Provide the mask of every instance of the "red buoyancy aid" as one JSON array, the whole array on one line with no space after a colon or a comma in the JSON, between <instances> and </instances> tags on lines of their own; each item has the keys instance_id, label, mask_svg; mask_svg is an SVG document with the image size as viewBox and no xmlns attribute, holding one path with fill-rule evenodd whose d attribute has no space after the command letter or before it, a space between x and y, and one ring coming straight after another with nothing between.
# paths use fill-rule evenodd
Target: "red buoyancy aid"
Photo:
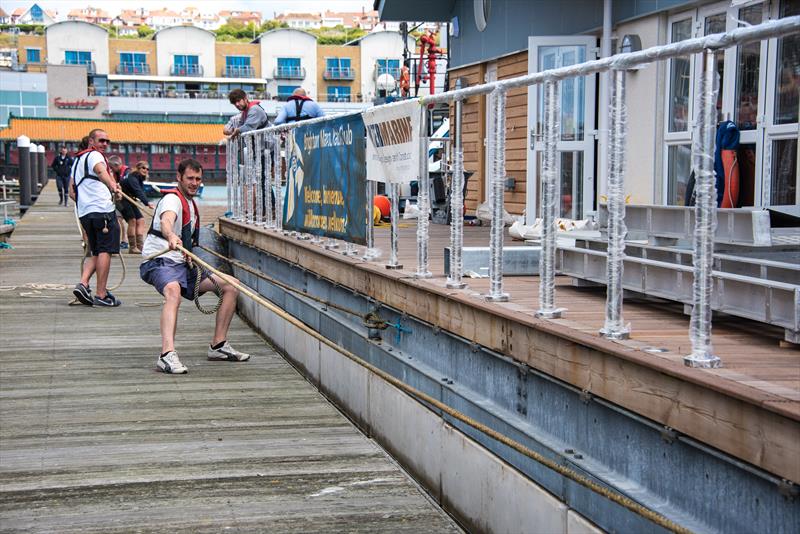
<instances>
[{"instance_id":1,"label":"red buoyancy aid","mask_svg":"<svg viewBox=\"0 0 800 534\"><path fill-rule=\"evenodd\" d=\"M79 186L87 179L95 180L102 183L99 177L93 174L94 169L89 169L88 160L89 159L88 154L93 151L96 151L101 154L106 165L106 169L109 169L108 161L104 153L98 151L92 147L82 150L75 154L73 165L70 172L71 178L74 184L76 198L76 202L79 194ZM84 172L79 183L75 179L75 171L80 160L83 155L87 155L84 159Z\"/></svg>"},{"instance_id":2,"label":"red buoyancy aid","mask_svg":"<svg viewBox=\"0 0 800 534\"><path fill-rule=\"evenodd\" d=\"M241 115L241 122L243 125L247 118L249 111L252 107L260 104L260 101L250 101L246 109L242 111Z\"/></svg>"},{"instance_id":3,"label":"red buoyancy aid","mask_svg":"<svg viewBox=\"0 0 800 534\"><path fill-rule=\"evenodd\" d=\"M190 250L199 243L199 236L200 218L197 206L193 198L191 200L195 215L195 226L192 230L192 221L188 201L178 186L173 189L169 189L161 188L164 195L159 203L169 194L176 194L181 202L182 212L181 230L180 234L183 247ZM164 236L160 230L155 230L152 221L148 233L166 240ZM158 206L155 208L157 213Z\"/></svg>"}]
</instances>

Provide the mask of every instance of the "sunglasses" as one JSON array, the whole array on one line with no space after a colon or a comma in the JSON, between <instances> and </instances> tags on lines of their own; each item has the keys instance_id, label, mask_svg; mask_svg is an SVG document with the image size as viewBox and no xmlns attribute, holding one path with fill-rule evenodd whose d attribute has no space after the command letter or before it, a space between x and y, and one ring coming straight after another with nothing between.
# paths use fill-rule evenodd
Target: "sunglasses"
<instances>
[{"instance_id":1,"label":"sunglasses","mask_svg":"<svg viewBox=\"0 0 800 534\"><path fill-rule=\"evenodd\" d=\"M96 142L106 144L108 144L112 141L108 138L99 138L101 139L97 139Z\"/></svg>"}]
</instances>

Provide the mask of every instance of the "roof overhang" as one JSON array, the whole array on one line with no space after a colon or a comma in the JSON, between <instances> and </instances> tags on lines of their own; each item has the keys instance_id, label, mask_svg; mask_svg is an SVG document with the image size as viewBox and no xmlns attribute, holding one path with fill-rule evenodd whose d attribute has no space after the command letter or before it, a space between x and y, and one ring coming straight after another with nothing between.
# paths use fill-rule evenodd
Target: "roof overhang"
<instances>
[{"instance_id":1,"label":"roof overhang","mask_svg":"<svg viewBox=\"0 0 800 534\"><path fill-rule=\"evenodd\" d=\"M432 2L429 0L374 0L373 4L373 8L379 12L379 20L384 21L448 22L451 20L456 0L439 0Z\"/></svg>"},{"instance_id":2,"label":"roof overhang","mask_svg":"<svg viewBox=\"0 0 800 534\"><path fill-rule=\"evenodd\" d=\"M268 80L261 78L238 78L216 77L162 76L132 75L118 74L108 74L108 81L135 81L189 83L203 83L208 84L212 83L219 84L263 84L268 83Z\"/></svg>"}]
</instances>

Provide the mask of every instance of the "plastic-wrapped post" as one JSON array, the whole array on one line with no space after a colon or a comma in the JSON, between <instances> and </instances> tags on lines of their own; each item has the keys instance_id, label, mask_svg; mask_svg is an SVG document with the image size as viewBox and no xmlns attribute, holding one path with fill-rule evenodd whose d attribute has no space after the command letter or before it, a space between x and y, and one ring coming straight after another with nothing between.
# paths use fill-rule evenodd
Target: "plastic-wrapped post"
<instances>
[{"instance_id":1,"label":"plastic-wrapped post","mask_svg":"<svg viewBox=\"0 0 800 534\"><path fill-rule=\"evenodd\" d=\"M488 149L491 165L490 190L489 200L492 212L490 236L489 267L490 287L489 292L485 297L487 301L500 302L508 301L509 295L503 292L503 274L502 270L503 254L503 237L505 226L503 214L504 210L505 152L505 117L506 89L497 86L490 95L490 102L493 112L491 116L491 128L488 138Z\"/></svg>"},{"instance_id":2,"label":"plastic-wrapped post","mask_svg":"<svg viewBox=\"0 0 800 534\"><path fill-rule=\"evenodd\" d=\"M713 78L715 71L713 50L706 50L704 57L705 70L702 77L698 108L699 112L692 147L692 161L696 179L695 227L693 237L693 304L689 335L692 346L692 353L684 358L684 364L691 367L710 368L721 367L721 359L713 354L711 338L712 317L711 300L712 287L713 243L716 226L716 197L714 167L714 149L716 98L713 86Z\"/></svg>"},{"instance_id":3,"label":"plastic-wrapped post","mask_svg":"<svg viewBox=\"0 0 800 534\"><path fill-rule=\"evenodd\" d=\"M398 236L399 214L399 200L401 184L393 182L386 184L389 188L390 204L390 253L389 262L386 266L387 269L402 269L403 265L399 263L398 254L399 240Z\"/></svg>"},{"instance_id":4,"label":"plastic-wrapped post","mask_svg":"<svg viewBox=\"0 0 800 534\"><path fill-rule=\"evenodd\" d=\"M252 145L253 136L243 137L243 156L245 169L243 193L244 209L244 221L249 224L253 223L252 214L253 212L252 207L253 168L252 157L253 154Z\"/></svg>"},{"instance_id":5,"label":"plastic-wrapped post","mask_svg":"<svg viewBox=\"0 0 800 534\"><path fill-rule=\"evenodd\" d=\"M263 149L264 167L264 178L265 182L263 196L264 194L265 218L265 225L268 229L274 227L274 218L272 200L272 146L275 137L271 136L266 139Z\"/></svg>"},{"instance_id":6,"label":"plastic-wrapped post","mask_svg":"<svg viewBox=\"0 0 800 534\"><path fill-rule=\"evenodd\" d=\"M283 192L282 187L283 182L282 177L283 175L281 153L281 140L280 136L276 136L273 151L274 174L275 200L275 229L282 231L283 200L282 196ZM292 135L291 130L288 135Z\"/></svg>"},{"instance_id":7,"label":"plastic-wrapped post","mask_svg":"<svg viewBox=\"0 0 800 534\"><path fill-rule=\"evenodd\" d=\"M463 207L464 203L463 192L463 185L464 181L463 166L462 117L463 100L455 100L454 111L453 166L452 168L450 214L451 219L450 236L450 258L448 278L445 287L453 289L463 289L468 285L462 281L463 267Z\"/></svg>"},{"instance_id":8,"label":"plastic-wrapped post","mask_svg":"<svg viewBox=\"0 0 800 534\"><path fill-rule=\"evenodd\" d=\"M557 145L560 135L558 122L560 115L560 83L556 81L549 81L544 84L545 147L542 168L542 230L541 249L539 267L540 273L539 308L536 313L536 317L547 318L556 318L561 317L563 310L555 308L555 276L556 230L555 224L557 201Z\"/></svg>"},{"instance_id":9,"label":"plastic-wrapped post","mask_svg":"<svg viewBox=\"0 0 800 534\"><path fill-rule=\"evenodd\" d=\"M612 98L610 112L609 154L608 163L607 199L609 216L608 223L607 265L607 293L605 323L600 332L604 337L612 339L628 339L631 328L623 322L623 289L622 284L625 253L625 238L627 232L625 222L624 180L626 169L626 161L625 146L627 130L627 113L625 101L626 77L626 70L613 70L612 75Z\"/></svg>"},{"instance_id":10,"label":"plastic-wrapped post","mask_svg":"<svg viewBox=\"0 0 800 534\"><path fill-rule=\"evenodd\" d=\"M257 133L254 140L255 180L256 193L255 194L256 201L255 214L255 224L261 227L264 223L264 179L262 165L263 143L263 136Z\"/></svg>"},{"instance_id":11,"label":"plastic-wrapped post","mask_svg":"<svg viewBox=\"0 0 800 534\"><path fill-rule=\"evenodd\" d=\"M226 177L227 199L227 211L226 216L232 216L233 212L233 202L232 193L233 189L232 184L233 177L232 150L233 142L229 139L226 146Z\"/></svg>"},{"instance_id":12,"label":"plastic-wrapped post","mask_svg":"<svg viewBox=\"0 0 800 534\"><path fill-rule=\"evenodd\" d=\"M428 113L427 108L424 104L420 106L419 171L418 203L419 213L417 223L417 270L414 275L419 278L427 278L432 276L429 267L429 227L430 205L430 178L428 168L428 148L429 144L428 129Z\"/></svg>"}]
</instances>

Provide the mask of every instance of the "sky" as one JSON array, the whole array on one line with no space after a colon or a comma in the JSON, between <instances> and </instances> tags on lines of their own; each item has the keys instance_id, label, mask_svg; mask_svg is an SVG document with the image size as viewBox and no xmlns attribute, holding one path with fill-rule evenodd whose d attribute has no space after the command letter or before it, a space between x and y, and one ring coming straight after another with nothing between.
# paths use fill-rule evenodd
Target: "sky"
<instances>
[{"instance_id":1,"label":"sky","mask_svg":"<svg viewBox=\"0 0 800 534\"><path fill-rule=\"evenodd\" d=\"M47 0L34 1L30 0L1 0L0 5L6 12L10 13L18 7L28 7L34 3L38 3L44 10L57 10L60 16L65 15L69 10L91 6L104 9L114 16L123 9L136 9L140 7L147 9L157 9L168 8L172 10L179 10L188 6L192 6L205 10L216 12L220 10L253 10L260 11L265 18L272 18L274 13L291 12L318 12L326 10L337 11L361 11L362 7L367 10L372 10L373 0L226 0L222 2L215 0L137 0L133 1L121 0Z\"/></svg>"}]
</instances>

